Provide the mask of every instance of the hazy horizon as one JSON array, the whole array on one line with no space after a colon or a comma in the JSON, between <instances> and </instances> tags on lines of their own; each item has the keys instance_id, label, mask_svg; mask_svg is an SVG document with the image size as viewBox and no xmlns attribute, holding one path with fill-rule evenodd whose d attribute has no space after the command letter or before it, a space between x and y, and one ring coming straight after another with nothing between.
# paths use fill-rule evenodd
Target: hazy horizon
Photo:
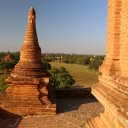
<instances>
[{"instance_id":1,"label":"hazy horizon","mask_svg":"<svg viewBox=\"0 0 128 128\"><path fill-rule=\"evenodd\" d=\"M39 44L42 50L42 53L65 53L72 54L70 53L83 54L99 54L104 55L105 53L106 42L107 12L107 0L100 0L96 1L92 0L62 0L64 1L56 0L36 0L38 1L31 0L27 1L23 0L22 1L12 0L11 1L5 0L1 0L0 3L0 40L0 52L7 52L8 50L11 52L15 52L20 50L24 37L26 29L27 21L27 17L30 6L34 6L37 16L37 22L36 22Z\"/></svg>"}]
</instances>

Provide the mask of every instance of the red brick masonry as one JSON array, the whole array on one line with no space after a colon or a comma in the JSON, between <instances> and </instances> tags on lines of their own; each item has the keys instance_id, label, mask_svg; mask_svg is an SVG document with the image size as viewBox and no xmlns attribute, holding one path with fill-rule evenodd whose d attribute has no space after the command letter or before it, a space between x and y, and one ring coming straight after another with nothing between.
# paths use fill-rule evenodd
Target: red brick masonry
<instances>
[{"instance_id":1,"label":"red brick masonry","mask_svg":"<svg viewBox=\"0 0 128 128\"><path fill-rule=\"evenodd\" d=\"M20 115L55 115L56 113L56 105L51 97L51 89L50 80L50 76L48 72L44 70L44 67L42 63L41 56L41 50L38 43L38 38L37 38L35 22L36 22L36 13L33 7L31 7L29 11L27 28L24 40L22 47L20 51L20 59L19 61L12 72L10 77L7 78L6 81L9 86L6 91L6 97L0 99L0 108L1 108L9 112Z\"/></svg>"}]
</instances>

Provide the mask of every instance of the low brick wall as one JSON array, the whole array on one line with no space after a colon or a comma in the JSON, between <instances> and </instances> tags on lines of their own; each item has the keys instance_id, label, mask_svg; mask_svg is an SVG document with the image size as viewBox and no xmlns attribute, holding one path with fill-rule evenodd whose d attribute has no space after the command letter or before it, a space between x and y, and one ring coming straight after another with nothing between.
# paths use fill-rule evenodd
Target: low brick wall
<instances>
[{"instance_id":1,"label":"low brick wall","mask_svg":"<svg viewBox=\"0 0 128 128\"><path fill-rule=\"evenodd\" d=\"M88 88L76 88L62 89L56 89L56 98L95 98L91 93L91 87L86 87Z\"/></svg>"}]
</instances>

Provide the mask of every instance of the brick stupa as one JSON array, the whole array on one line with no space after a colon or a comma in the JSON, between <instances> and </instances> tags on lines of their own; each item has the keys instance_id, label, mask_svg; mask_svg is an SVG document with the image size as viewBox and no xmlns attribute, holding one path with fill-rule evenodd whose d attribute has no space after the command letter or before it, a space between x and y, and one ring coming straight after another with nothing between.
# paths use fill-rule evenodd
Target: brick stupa
<instances>
[{"instance_id":1,"label":"brick stupa","mask_svg":"<svg viewBox=\"0 0 128 128\"><path fill-rule=\"evenodd\" d=\"M20 59L19 61L12 72L11 71L11 76L6 79L6 81L9 86L6 91L6 97L0 101L0 107L5 110L15 114L22 115L52 115L56 114L56 105L52 100L51 88L50 81L50 77L49 73L45 70L41 60L41 50L39 46L38 41L35 23L36 25L36 13L33 7L31 7L28 14L28 19L27 28L24 40L22 47L20 51Z\"/></svg>"},{"instance_id":2,"label":"brick stupa","mask_svg":"<svg viewBox=\"0 0 128 128\"><path fill-rule=\"evenodd\" d=\"M99 78L99 83L98 83L92 88L92 92L94 95L101 103L104 107L104 113L101 113L100 116L88 120L87 119L85 128L128 128L128 0L108 0L108 23L107 40L107 44L106 57L101 67L100 66L100 71L102 74Z\"/></svg>"}]
</instances>

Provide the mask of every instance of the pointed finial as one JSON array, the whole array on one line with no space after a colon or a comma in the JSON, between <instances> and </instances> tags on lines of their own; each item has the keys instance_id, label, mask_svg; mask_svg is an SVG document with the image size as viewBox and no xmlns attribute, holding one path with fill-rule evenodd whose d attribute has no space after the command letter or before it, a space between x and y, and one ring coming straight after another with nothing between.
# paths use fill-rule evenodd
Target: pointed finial
<instances>
[{"instance_id":1,"label":"pointed finial","mask_svg":"<svg viewBox=\"0 0 128 128\"><path fill-rule=\"evenodd\" d=\"M34 7L32 5L29 10L29 15L32 14L30 15L35 15L36 14L35 11Z\"/></svg>"},{"instance_id":2,"label":"pointed finial","mask_svg":"<svg viewBox=\"0 0 128 128\"><path fill-rule=\"evenodd\" d=\"M29 10L28 17L28 23L34 23L35 24L36 17L36 13L34 7L32 5Z\"/></svg>"}]
</instances>

